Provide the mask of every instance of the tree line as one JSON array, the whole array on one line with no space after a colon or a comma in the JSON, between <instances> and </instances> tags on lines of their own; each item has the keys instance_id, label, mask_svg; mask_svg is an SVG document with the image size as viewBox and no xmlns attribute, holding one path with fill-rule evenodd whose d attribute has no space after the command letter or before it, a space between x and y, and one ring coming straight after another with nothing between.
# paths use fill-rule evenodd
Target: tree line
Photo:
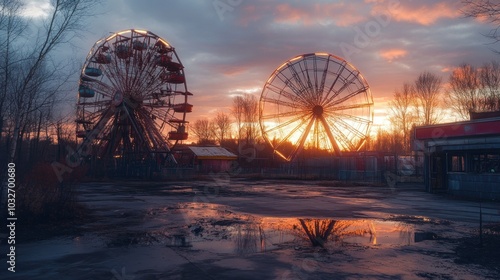
<instances>
[{"instance_id":1,"label":"tree line","mask_svg":"<svg viewBox=\"0 0 500 280\"><path fill-rule=\"evenodd\" d=\"M461 120L469 120L471 112L489 112L500 111L500 64L494 60L479 67L464 63L456 67L450 74L446 83L436 74L429 72L422 72L413 82L405 82L400 88L396 88L388 105L388 113L392 129L378 131L376 141L371 141L371 149L401 154L409 154L411 150L411 133L414 126L437 124L444 121Z\"/></svg>"},{"instance_id":2,"label":"tree line","mask_svg":"<svg viewBox=\"0 0 500 280\"><path fill-rule=\"evenodd\" d=\"M67 85L72 73L79 72L73 66L71 61L62 61L56 59L61 46L66 45L84 30L86 20L95 14L94 7L98 4L98 0L50 0L51 7L45 16L38 18L31 18L27 15L23 1L13 0L0 0L0 150L2 166L9 162L24 162L23 166L27 167L42 158L48 145L54 142L53 131L57 131L57 141L64 142L63 123L69 121L54 108L65 101L64 93L68 92Z\"/></svg>"},{"instance_id":3,"label":"tree line","mask_svg":"<svg viewBox=\"0 0 500 280\"><path fill-rule=\"evenodd\" d=\"M245 94L234 98L230 109L227 113L223 111L219 110L212 119L199 119L194 122L190 128L191 132L198 138L197 144L227 144L231 142L238 144L241 142L248 143L257 143L262 141L258 121L258 99L253 95L249 94Z\"/></svg>"}]
</instances>

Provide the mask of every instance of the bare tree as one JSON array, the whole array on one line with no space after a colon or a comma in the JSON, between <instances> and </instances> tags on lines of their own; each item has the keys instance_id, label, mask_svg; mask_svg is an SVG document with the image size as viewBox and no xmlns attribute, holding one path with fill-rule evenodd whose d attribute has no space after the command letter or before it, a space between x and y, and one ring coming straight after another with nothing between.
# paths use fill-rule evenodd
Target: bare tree
<instances>
[{"instance_id":1,"label":"bare tree","mask_svg":"<svg viewBox=\"0 0 500 280\"><path fill-rule=\"evenodd\" d=\"M228 115L222 111L218 111L213 121L215 128L215 136L220 145L221 144L222 144L224 140L231 136L231 121L229 115Z\"/></svg>"},{"instance_id":2,"label":"bare tree","mask_svg":"<svg viewBox=\"0 0 500 280\"><path fill-rule=\"evenodd\" d=\"M244 104L245 136L246 143L252 143L256 141L259 135L258 120L258 100L254 95L246 94L244 97Z\"/></svg>"},{"instance_id":3,"label":"bare tree","mask_svg":"<svg viewBox=\"0 0 500 280\"><path fill-rule=\"evenodd\" d=\"M244 140L248 143L252 143L259 137L258 120L258 101L256 97L250 94L246 94L242 96L237 96L233 101L232 113L234 117L235 117L239 141Z\"/></svg>"},{"instance_id":4,"label":"bare tree","mask_svg":"<svg viewBox=\"0 0 500 280\"><path fill-rule=\"evenodd\" d=\"M244 119L244 106L245 108L244 102L244 98L241 96L236 96L233 100L232 108L231 111L233 116L234 116L236 123L237 134L238 140L239 142L242 138L242 135Z\"/></svg>"},{"instance_id":5,"label":"bare tree","mask_svg":"<svg viewBox=\"0 0 500 280\"><path fill-rule=\"evenodd\" d=\"M480 78L477 70L475 67L468 64L462 64L452 72L449 78L449 83L450 87L447 94L451 102L449 104L456 113L463 119L468 119L470 110L475 112L481 109L481 98L479 89L480 83Z\"/></svg>"},{"instance_id":6,"label":"bare tree","mask_svg":"<svg viewBox=\"0 0 500 280\"><path fill-rule=\"evenodd\" d=\"M492 39L494 43L500 42L500 4L498 1L484 0L461 0L464 7L461 12L467 17L486 19L491 23L497 27L491 29L489 33L484 35L488 38Z\"/></svg>"},{"instance_id":7,"label":"bare tree","mask_svg":"<svg viewBox=\"0 0 500 280\"><path fill-rule=\"evenodd\" d=\"M20 18L19 15L23 7L22 1L12 0L2 0L0 10L0 74L0 126L0 140L3 132L5 118L7 111L8 103L8 99L12 97L10 93L12 92L13 88L11 81L11 79L15 78L15 73L13 76L13 70L20 55L15 47L13 47L13 43L23 34L28 24Z\"/></svg>"},{"instance_id":8,"label":"bare tree","mask_svg":"<svg viewBox=\"0 0 500 280\"><path fill-rule=\"evenodd\" d=\"M395 128L393 128L392 131L387 131L383 129L379 129L377 132L376 137L372 144L372 148L377 151L387 152L395 154L401 154L403 149L402 144L401 134L397 132Z\"/></svg>"},{"instance_id":9,"label":"bare tree","mask_svg":"<svg viewBox=\"0 0 500 280\"><path fill-rule=\"evenodd\" d=\"M6 50L2 64L13 70L7 85L8 90L6 94L11 98L10 110L12 130L12 139L9 151L9 158L12 162L16 158L17 145L29 114L37 111L38 107L50 104L51 95L55 92L47 89L53 80L54 76L49 74L57 69L55 64L51 64L51 54L60 46L68 42L77 34L83 30L85 19L92 15L92 9L99 2L95 0L53 0L50 2L52 8L51 13L37 29L35 38L30 38L30 44L19 44L25 47L21 52L16 53L18 56L15 64L12 59L13 52ZM13 16L19 17L19 13ZM22 34L21 36L27 36L27 34Z\"/></svg>"},{"instance_id":10,"label":"bare tree","mask_svg":"<svg viewBox=\"0 0 500 280\"><path fill-rule=\"evenodd\" d=\"M484 64L480 69L465 63L461 65L451 73L449 80L450 87L447 93L450 100L450 105L457 114L463 119L469 119L469 112L480 112L495 111L500 109L500 68L499 64L494 62Z\"/></svg>"},{"instance_id":11,"label":"bare tree","mask_svg":"<svg viewBox=\"0 0 500 280\"><path fill-rule=\"evenodd\" d=\"M415 101L416 114L419 122L423 125L429 125L437 123L439 119L438 111L440 103L441 91L442 83L441 78L434 74L429 72L422 72L419 76L415 81L414 101Z\"/></svg>"},{"instance_id":12,"label":"bare tree","mask_svg":"<svg viewBox=\"0 0 500 280\"><path fill-rule=\"evenodd\" d=\"M403 152L408 153L410 150L410 131L416 120L413 104L413 96L415 95L414 91L414 87L408 83L404 83L401 89L396 89L393 96L393 100L389 102L389 107L391 112L390 119L395 129L402 134L402 140Z\"/></svg>"},{"instance_id":13,"label":"bare tree","mask_svg":"<svg viewBox=\"0 0 500 280\"><path fill-rule=\"evenodd\" d=\"M197 136L198 140L198 144L212 144L215 142L214 139L215 135L214 130L215 127L213 122L212 122L207 119L199 119L195 121L191 127L191 130L195 136Z\"/></svg>"},{"instance_id":14,"label":"bare tree","mask_svg":"<svg viewBox=\"0 0 500 280\"><path fill-rule=\"evenodd\" d=\"M486 111L496 111L500 110L500 64L494 61L493 62L487 63L482 66L479 76L480 76L480 87L481 95L484 96L485 101L484 107Z\"/></svg>"}]
</instances>

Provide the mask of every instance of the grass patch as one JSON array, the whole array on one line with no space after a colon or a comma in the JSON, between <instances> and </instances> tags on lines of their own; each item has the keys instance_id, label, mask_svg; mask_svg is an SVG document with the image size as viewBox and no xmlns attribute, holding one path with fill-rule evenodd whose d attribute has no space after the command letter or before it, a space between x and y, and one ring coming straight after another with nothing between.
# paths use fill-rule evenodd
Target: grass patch
<instances>
[{"instance_id":1,"label":"grass patch","mask_svg":"<svg viewBox=\"0 0 500 280\"><path fill-rule=\"evenodd\" d=\"M16 200L17 234L18 239L22 242L45 239L55 236L64 235L78 235L79 231L79 226L90 217L88 208L77 201L77 191L76 189L79 175L84 173L80 170L74 170L71 175L60 182L54 172L51 165L47 163L37 165L25 175L18 185L16 191Z\"/></svg>"}]
</instances>

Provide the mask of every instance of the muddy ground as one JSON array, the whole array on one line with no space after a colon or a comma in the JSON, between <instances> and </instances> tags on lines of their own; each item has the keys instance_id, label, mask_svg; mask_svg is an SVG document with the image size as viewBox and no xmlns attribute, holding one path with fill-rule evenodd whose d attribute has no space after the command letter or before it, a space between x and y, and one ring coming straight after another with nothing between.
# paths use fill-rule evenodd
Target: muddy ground
<instances>
[{"instance_id":1,"label":"muddy ground","mask_svg":"<svg viewBox=\"0 0 500 280\"><path fill-rule=\"evenodd\" d=\"M74 231L55 237L32 241L17 245L16 273L2 274L14 279L270 279L500 279L500 244L499 240L500 204L496 202L482 202L484 231L482 248L479 237L479 203L427 193L418 185L392 188L359 184L345 184L322 181L255 181L233 178L222 180L167 183L133 181L117 183L84 183L79 188L79 198L90 210L89 219ZM36 239L37 232L27 233Z\"/></svg>"}]
</instances>

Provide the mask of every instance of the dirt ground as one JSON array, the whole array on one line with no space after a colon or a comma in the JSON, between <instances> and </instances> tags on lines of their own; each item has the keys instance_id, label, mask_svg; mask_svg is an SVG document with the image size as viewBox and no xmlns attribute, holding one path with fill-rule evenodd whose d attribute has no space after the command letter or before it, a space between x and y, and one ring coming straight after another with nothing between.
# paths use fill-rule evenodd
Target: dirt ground
<instances>
[{"instance_id":1,"label":"dirt ground","mask_svg":"<svg viewBox=\"0 0 500 280\"><path fill-rule=\"evenodd\" d=\"M86 183L79 186L80 199L91 211L91 219L78 227L77 233L18 244L16 273L3 274L12 279L279 279L500 279L500 204L496 202L481 202L483 225L483 247L479 237L479 203L424 192L419 185L392 188L359 184L346 184L322 181L281 181L224 178L217 180L187 182L153 183L134 181L115 183Z\"/></svg>"}]
</instances>

